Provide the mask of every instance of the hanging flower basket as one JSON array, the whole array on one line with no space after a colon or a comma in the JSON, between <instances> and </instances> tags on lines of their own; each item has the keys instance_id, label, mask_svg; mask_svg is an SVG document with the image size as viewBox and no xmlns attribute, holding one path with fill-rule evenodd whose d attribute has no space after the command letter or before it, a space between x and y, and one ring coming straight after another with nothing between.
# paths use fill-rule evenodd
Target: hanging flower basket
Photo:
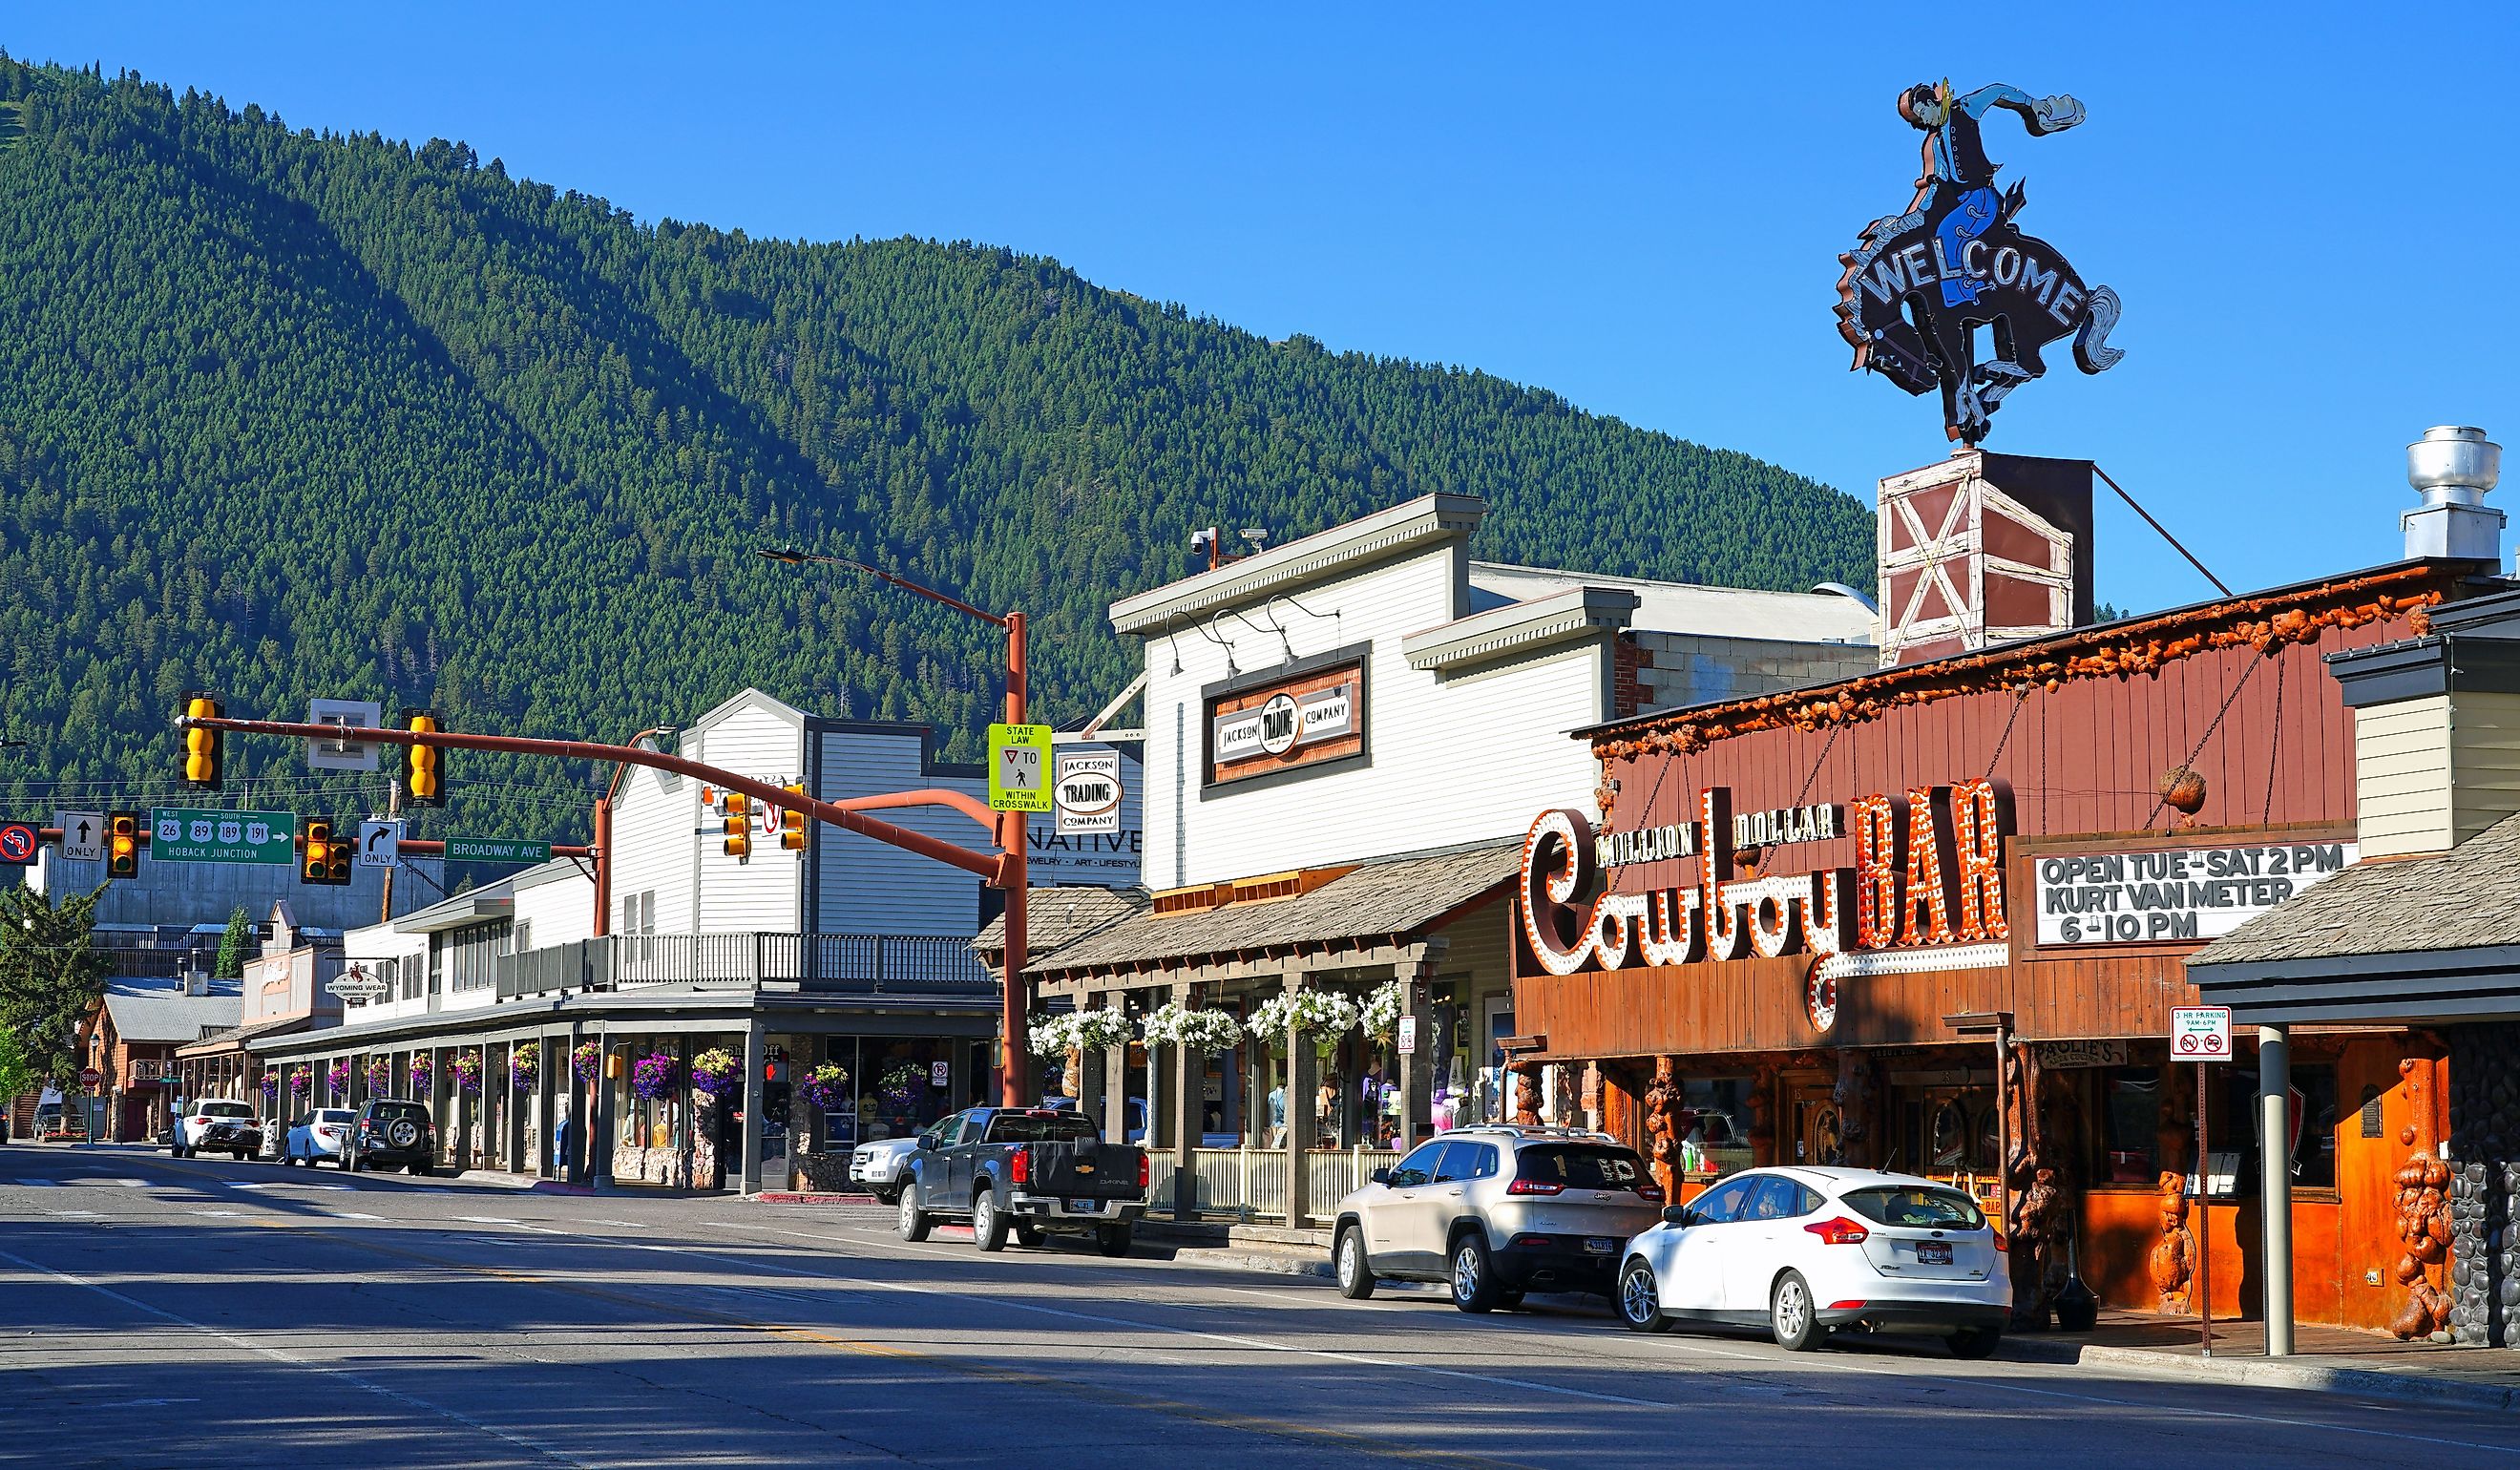
<instances>
[{"instance_id":1,"label":"hanging flower basket","mask_svg":"<svg viewBox=\"0 0 2520 1470\"><path fill-rule=\"evenodd\" d=\"M1268 1038L1274 1050L1282 1050L1289 1032L1313 1038L1319 1047L1326 1047L1359 1023L1360 1006L1346 995L1325 990L1308 989L1275 996L1255 1009L1250 1023L1252 1031Z\"/></svg>"},{"instance_id":2,"label":"hanging flower basket","mask_svg":"<svg viewBox=\"0 0 2520 1470\"><path fill-rule=\"evenodd\" d=\"M1147 1016L1143 1028L1146 1040L1151 1044L1179 1046L1211 1056L1230 1051L1239 1045L1244 1033L1241 1024L1223 1010L1190 1009L1169 1002Z\"/></svg>"},{"instance_id":3,"label":"hanging flower basket","mask_svg":"<svg viewBox=\"0 0 2520 1470\"><path fill-rule=\"evenodd\" d=\"M408 1072L411 1090L416 1096L427 1097L432 1090L434 1062L429 1053L415 1053L410 1062Z\"/></svg>"},{"instance_id":4,"label":"hanging flower basket","mask_svg":"<svg viewBox=\"0 0 2520 1470\"><path fill-rule=\"evenodd\" d=\"M1069 1036L1072 1046L1090 1051L1124 1046L1134 1038L1135 1026L1123 1012L1105 1008L1073 1011L1070 1016Z\"/></svg>"},{"instance_id":5,"label":"hanging flower basket","mask_svg":"<svg viewBox=\"0 0 2520 1470\"><path fill-rule=\"evenodd\" d=\"M450 1063L450 1069L458 1090L466 1094L477 1094L481 1090L483 1069L480 1053L476 1050L456 1052Z\"/></svg>"},{"instance_id":6,"label":"hanging flower basket","mask_svg":"<svg viewBox=\"0 0 2520 1470\"><path fill-rule=\"evenodd\" d=\"M327 1088L336 1092L345 1091L349 1087L355 1071L352 1061L346 1057L335 1062L326 1071Z\"/></svg>"},{"instance_id":7,"label":"hanging flower basket","mask_svg":"<svg viewBox=\"0 0 2520 1470\"><path fill-rule=\"evenodd\" d=\"M602 1048L597 1043L587 1042L580 1045L571 1051L571 1067L576 1078L582 1082L593 1081L600 1075L603 1062Z\"/></svg>"},{"instance_id":8,"label":"hanging flower basket","mask_svg":"<svg viewBox=\"0 0 2520 1470\"><path fill-rule=\"evenodd\" d=\"M725 1048L713 1047L699 1053L693 1060L693 1082L695 1089L714 1099L722 1099L739 1089L742 1081L742 1064L739 1058Z\"/></svg>"},{"instance_id":9,"label":"hanging flower basket","mask_svg":"<svg viewBox=\"0 0 2520 1470\"><path fill-rule=\"evenodd\" d=\"M276 1100L280 1088L280 1078L277 1073L265 1072L260 1081L260 1090L266 1101Z\"/></svg>"},{"instance_id":10,"label":"hanging flower basket","mask_svg":"<svg viewBox=\"0 0 2520 1470\"><path fill-rule=\"evenodd\" d=\"M515 1091L520 1092L534 1091L539 1080L541 1046L537 1043L512 1048L510 1062L511 1083Z\"/></svg>"},{"instance_id":11,"label":"hanging flower basket","mask_svg":"<svg viewBox=\"0 0 2520 1470\"><path fill-rule=\"evenodd\" d=\"M388 1091L391 1082L392 1069L390 1059L380 1056L371 1056L365 1069L365 1081L370 1094L382 1095Z\"/></svg>"},{"instance_id":12,"label":"hanging flower basket","mask_svg":"<svg viewBox=\"0 0 2520 1470\"><path fill-rule=\"evenodd\" d=\"M836 1063L827 1062L815 1068L802 1083L805 1099L819 1110L827 1114L846 1112L850 1107L847 1070Z\"/></svg>"},{"instance_id":13,"label":"hanging flower basket","mask_svg":"<svg viewBox=\"0 0 2520 1470\"><path fill-rule=\"evenodd\" d=\"M292 1070L289 1075L288 1085L292 1097L303 1098L311 1090L313 1079L311 1068L302 1065Z\"/></svg>"},{"instance_id":14,"label":"hanging flower basket","mask_svg":"<svg viewBox=\"0 0 2520 1470\"><path fill-rule=\"evenodd\" d=\"M1377 1043L1388 1044L1397 1036L1398 1024L1406 1004L1406 985L1395 979L1377 988L1367 996L1361 1010L1359 1023L1367 1036Z\"/></svg>"},{"instance_id":15,"label":"hanging flower basket","mask_svg":"<svg viewBox=\"0 0 2520 1470\"><path fill-rule=\"evenodd\" d=\"M1029 1017L1027 1022L1028 1049L1034 1055L1045 1058L1062 1057L1075 1047L1072 1030L1076 1012L1062 1012L1054 1014L1037 1013Z\"/></svg>"},{"instance_id":16,"label":"hanging flower basket","mask_svg":"<svg viewBox=\"0 0 2520 1470\"><path fill-rule=\"evenodd\" d=\"M925 1072L919 1063L906 1060L894 1064L882 1075L880 1091L887 1110L898 1115L914 1112L925 1084Z\"/></svg>"},{"instance_id":17,"label":"hanging flower basket","mask_svg":"<svg viewBox=\"0 0 2520 1470\"><path fill-rule=\"evenodd\" d=\"M632 1070L631 1085L633 1092L642 1099L653 1101L669 1098L674 1092L678 1080L678 1063L669 1053L657 1052L639 1058Z\"/></svg>"}]
</instances>

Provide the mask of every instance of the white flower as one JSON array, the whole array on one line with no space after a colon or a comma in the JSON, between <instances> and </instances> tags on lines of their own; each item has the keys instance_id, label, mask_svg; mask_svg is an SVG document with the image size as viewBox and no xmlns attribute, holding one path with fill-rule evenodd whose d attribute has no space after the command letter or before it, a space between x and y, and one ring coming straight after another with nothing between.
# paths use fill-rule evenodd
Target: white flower
<instances>
[{"instance_id":1,"label":"white flower","mask_svg":"<svg viewBox=\"0 0 2520 1470\"><path fill-rule=\"evenodd\" d=\"M1124 1045L1132 1039L1133 1027L1125 1013L1114 1009L1097 1008L1071 1012L1069 1024L1070 1045L1089 1050L1101 1049Z\"/></svg>"},{"instance_id":2,"label":"white flower","mask_svg":"<svg viewBox=\"0 0 2520 1470\"><path fill-rule=\"evenodd\" d=\"M1319 989L1306 989L1282 994L1263 1002L1252 1015L1251 1030L1271 1038L1273 1046L1283 1046L1282 1039L1291 1031L1327 1042L1357 1026L1360 1011L1356 1001L1340 993Z\"/></svg>"},{"instance_id":3,"label":"white flower","mask_svg":"<svg viewBox=\"0 0 2520 1470\"><path fill-rule=\"evenodd\" d=\"M1073 1027L1075 1012L1064 1012L1054 1014L1037 1013L1027 1018L1028 1048L1034 1055L1046 1058L1060 1057L1074 1047Z\"/></svg>"},{"instance_id":4,"label":"white flower","mask_svg":"<svg viewBox=\"0 0 2520 1470\"><path fill-rule=\"evenodd\" d=\"M1143 1028L1148 1042L1186 1047L1211 1056L1232 1050L1242 1038L1242 1027L1228 1013L1216 1010L1185 1008L1169 1001L1147 1017Z\"/></svg>"},{"instance_id":5,"label":"white flower","mask_svg":"<svg viewBox=\"0 0 2520 1470\"><path fill-rule=\"evenodd\" d=\"M1368 996L1362 1007L1360 1022L1367 1036L1378 1042L1389 1042L1397 1033L1399 1021L1406 1003L1406 988L1403 982L1395 980L1378 987Z\"/></svg>"}]
</instances>

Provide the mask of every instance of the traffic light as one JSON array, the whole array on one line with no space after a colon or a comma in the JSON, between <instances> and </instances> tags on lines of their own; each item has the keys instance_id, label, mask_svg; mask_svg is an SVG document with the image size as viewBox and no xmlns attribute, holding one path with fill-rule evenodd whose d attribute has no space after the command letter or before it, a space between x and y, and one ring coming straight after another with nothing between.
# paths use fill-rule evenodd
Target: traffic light
<instances>
[{"instance_id":1,"label":"traffic light","mask_svg":"<svg viewBox=\"0 0 2520 1470\"><path fill-rule=\"evenodd\" d=\"M410 803L421 806L441 807L445 804L441 780L441 752L435 748L414 744L406 747L405 793ZM405 710L406 729L414 733L434 733L441 729L437 714L428 710Z\"/></svg>"},{"instance_id":2,"label":"traffic light","mask_svg":"<svg viewBox=\"0 0 2520 1470\"><path fill-rule=\"evenodd\" d=\"M211 790L221 789L223 778L223 731L187 725L186 732L185 780L192 785ZM223 712L219 701L204 692L187 694L186 711L188 718L219 718Z\"/></svg>"},{"instance_id":3,"label":"traffic light","mask_svg":"<svg viewBox=\"0 0 2520 1470\"><path fill-rule=\"evenodd\" d=\"M723 851L725 855L741 859L748 859L750 830L749 797L742 793L728 792L722 798Z\"/></svg>"},{"instance_id":4,"label":"traffic light","mask_svg":"<svg viewBox=\"0 0 2520 1470\"><path fill-rule=\"evenodd\" d=\"M300 859L300 881L307 884L344 886L350 884L356 842L335 838L335 824L325 820L312 820L307 823Z\"/></svg>"},{"instance_id":5,"label":"traffic light","mask_svg":"<svg viewBox=\"0 0 2520 1470\"><path fill-rule=\"evenodd\" d=\"M808 836L807 819L804 813L792 809L782 808L781 846L788 851L801 851L807 846ZM788 784L784 789L801 798L809 794L802 783Z\"/></svg>"},{"instance_id":6,"label":"traffic light","mask_svg":"<svg viewBox=\"0 0 2520 1470\"><path fill-rule=\"evenodd\" d=\"M140 840L143 817L138 812L118 811L110 814L107 820L107 862L109 878L136 878L138 874Z\"/></svg>"}]
</instances>

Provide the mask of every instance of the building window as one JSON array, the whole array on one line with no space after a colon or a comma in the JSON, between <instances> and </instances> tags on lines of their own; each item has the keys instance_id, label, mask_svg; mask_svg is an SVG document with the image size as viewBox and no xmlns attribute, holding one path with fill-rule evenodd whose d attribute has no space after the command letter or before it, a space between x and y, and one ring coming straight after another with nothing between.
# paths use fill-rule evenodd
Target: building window
<instances>
[{"instance_id":1,"label":"building window","mask_svg":"<svg viewBox=\"0 0 2520 1470\"><path fill-rule=\"evenodd\" d=\"M1747 1135L1749 1080L1741 1077L1683 1079L1680 1149L1683 1174L1717 1178L1750 1167L1754 1161Z\"/></svg>"},{"instance_id":2,"label":"building window","mask_svg":"<svg viewBox=\"0 0 2520 1470\"><path fill-rule=\"evenodd\" d=\"M2338 1091L2336 1068L2332 1064L2323 1063L2291 1067L2289 1081L2295 1096L2290 1100L2299 1121L2299 1138L2291 1159L2293 1181L2297 1187L2333 1189L2337 1181Z\"/></svg>"},{"instance_id":3,"label":"building window","mask_svg":"<svg viewBox=\"0 0 2520 1470\"><path fill-rule=\"evenodd\" d=\"M2162 1168L2159 1156L2161 1075L2158 1068L2112 1068L2101 1073L2100 1089L2101 1157L2095 1177L2098 1181L2157 1185Z\"/></svg>"},{"instance_id":4,"label":"building window","mask_svg":"<svg viewBox=\"0 0 2520 1470\"><path fill-rule=\"evenodd\" d=\"M503 921L457 928L430 936L432 971L443 975L443 987L448 993L462 994L480 990L495 983L495 958L508 942L508 925Z\"/></svg>"},{"instance_id":5,"label":"building window","mask_svg":"<svg viewBox=\"0 0 2520 1470\"><path fill-rule=\"evenodd\" d=\"M531 920L519 920L514 926L513 944L510 952L514 954L525 954L531 949Z\"/></svg>"}]
</instances>

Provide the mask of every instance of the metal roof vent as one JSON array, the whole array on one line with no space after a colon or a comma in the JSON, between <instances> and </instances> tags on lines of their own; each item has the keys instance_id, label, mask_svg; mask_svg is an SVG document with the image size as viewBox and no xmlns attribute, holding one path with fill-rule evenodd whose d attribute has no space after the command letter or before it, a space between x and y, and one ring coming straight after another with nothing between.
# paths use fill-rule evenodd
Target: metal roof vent
<instances>
[{"instance_id":1,"label":"metal roof vent","mask_svg":"<svg viewBox=\"0 0 2520 1470\"><path fill-rule=\"evenodd\" d=\"M2478 427L2446 425L2428 428L2422 438L2408 446L2408 481L2422 496L2421 506L2401 515L2406 557L2471 559L2498 562L2504 512L2485 507L2482 497L2498 483L2500 448Z\"/></svg>"}]
</instances>

